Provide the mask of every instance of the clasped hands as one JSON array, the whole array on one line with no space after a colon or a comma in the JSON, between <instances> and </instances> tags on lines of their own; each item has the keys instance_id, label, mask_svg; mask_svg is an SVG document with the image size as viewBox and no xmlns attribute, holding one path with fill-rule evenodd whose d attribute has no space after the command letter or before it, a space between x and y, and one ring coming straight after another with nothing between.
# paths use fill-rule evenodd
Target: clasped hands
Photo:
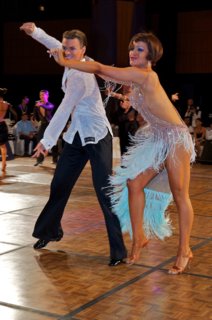
<instances>
[{"instance_id":1,"label":"clasped hands","mask_svg":"<svg viewBox=\"0 0 212 320\"><path fill-rule=\"evenodd\" d=\"M53 48L48 50L47 49L47 53L48 53L50 58L53 57L54 57L55 61L62 66L63 66L63 65L65 61L64 52L64 50L60 48Z\"/></svg>"}]
</instances>

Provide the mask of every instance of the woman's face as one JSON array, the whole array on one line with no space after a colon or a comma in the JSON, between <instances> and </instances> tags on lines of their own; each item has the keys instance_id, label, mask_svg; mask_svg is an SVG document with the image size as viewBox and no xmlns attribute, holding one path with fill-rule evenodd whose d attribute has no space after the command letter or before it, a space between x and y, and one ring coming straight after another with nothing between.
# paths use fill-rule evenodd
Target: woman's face
<instances>
[{"instance_id":1,"label":"woman's face","mask_svg":"<svg viewBox=\"0 0 212 320\"><path fill-rule=\"evenodd\" d=\"M203 126L202 125L202 122L200 120L196 119L195 123L196 121L196 126L199 127Z\"/></svg>"},{"instance_id":2,"label":"woman's face","mask_svg":"<svg viewBox=\"0 0 212 320\"><path fill-rule=\"evenodd\" d=\"M148 61L146 57L148 56L148 48L146 43L141 41L137 42L133 42L133 44L130 48L129 53L129 60L130 66L139 67L147 67L148 65Z\"/></svg>"}]
</instances>

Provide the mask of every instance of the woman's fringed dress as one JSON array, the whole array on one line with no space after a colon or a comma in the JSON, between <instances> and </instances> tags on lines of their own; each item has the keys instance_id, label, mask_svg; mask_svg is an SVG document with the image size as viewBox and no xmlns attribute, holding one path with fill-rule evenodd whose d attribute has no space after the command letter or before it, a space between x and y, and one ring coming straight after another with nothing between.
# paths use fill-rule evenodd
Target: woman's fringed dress
<instances>
[{"instance_id":1,"label":"woman's fringed dress","mask_svg":"<svg viewBox=\"0 0 212 320\"><path fill-rule=\"evenodd\" d=\"M110 177L110 184L112 187L111 198L113 211L119 218L121 226L123 232L128 232L132 237L132 232L128 200L128 194L127 181L131 179L151 168L155 170L157 174L144 189L145 195L145 205L143 221L143 226L145 234L148 239L156 237L162 240L172 234L172 230L170 220L165 211L172 200L172 195L170 190L167 172L164 165L166 159L168 155L173 157L173 164L180 160L175 157L175 150L176 146L183 145L185 149L190 155L191 162L195 161L195 153L192 139L187 127L183 122L179 125L174 125L162 120L151 113L147 105L143 106L143 96L138 85L132 85L132 91L130 97L131 104L142 116L146 122L146 125L140 128L132 139L132 144L122 158L120 166L115 169L114 175Z\"/></svg>"}]
</instances>

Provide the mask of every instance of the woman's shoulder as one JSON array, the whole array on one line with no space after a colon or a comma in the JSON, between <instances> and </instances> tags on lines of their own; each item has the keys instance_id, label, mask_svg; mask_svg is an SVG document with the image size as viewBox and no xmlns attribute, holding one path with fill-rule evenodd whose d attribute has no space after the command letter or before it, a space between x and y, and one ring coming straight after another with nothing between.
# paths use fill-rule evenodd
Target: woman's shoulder
<instances>
[{"instance_id":1,"label":"woman's shoulder","mask_svg":"<svg viewBox=\"0 0 212 320\"><path fill-rule=\"evenodd\" d=\"M155 88L159 86L160 84L159 78L156 72L152 70L148 72L147 71L147 75L142 85L143 89L143 90L153 92L151 91L155 91Z\"/></svg>"}]
</instances>

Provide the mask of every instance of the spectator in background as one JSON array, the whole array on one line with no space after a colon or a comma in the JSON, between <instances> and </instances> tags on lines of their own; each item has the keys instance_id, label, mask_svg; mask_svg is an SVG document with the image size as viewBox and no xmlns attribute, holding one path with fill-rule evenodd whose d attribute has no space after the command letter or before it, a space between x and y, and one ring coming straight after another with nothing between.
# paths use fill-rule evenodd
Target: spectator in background
<instances>
[{"instance_id":1,"label":"spectator in background","mask_svg":"<svg viewBox=\"0 0 212 320\"><path fill-rule=\"evenodd\" d=\"M171 101L174 102L179 101L179 93L178 92L171 95Z\"/></svg>"},{"instance_id":2,"label":"spectator in background","mask_svg":"<svg viewBox=\"0 0 212 320\"><path fill-rule=\"evenodd\" d=\"M136 118L137 112L132 108L129 100L130 88L129 86L123 85L122 88L121 92L109 91L107 92L108 96L109 96L118 100L119 100L119 106L117 110L116 111L116 123L118 127L118 131L120 146L121 155L123 155L127 150L131 143L131 136L134 136L135 133L138 128L138 124L136 120Z\"/></svg>"},{"instance_id":3,"label":"spectator in background","mask_svg":"<svg viewBox=\"0 0 212 320\"><path fill-rule=\"evenodd\" d=\"M5 172L6 170L6 162L7 152L6 143L8 140L8 130L6 122L4 120L6 114L8 109L9 109L9 103L5 101L4 100L4 95L6 94L7 90L6 88L0 88L0 146L2 161L2 172Z\"/></svg>"},{"instance_id":4,"label":"spectator in background","mask_svg":"<svg viewBox=\"0 0 212 320\"><path fill-rule=\"evenodd\" d=\"M136 119L138 126L138 130L137 131L141 128L143 128L146 124L147 126L147 123L144 119L140 113L137 113Z\"/></svg>"},{"instance_id":5,"label":"spectator in background","mask_svg":"<svg viewBox=\"0 0 212 320\"><path fill-rule=\"evenodd\" d=\"M171 94L171 97L170 98L173 104L180 115L181 116L183 117L182 107L180 99L180 95L179 92L178 92Z\"/></svg>"},{"instance_id":6,"label":"spectator in background","mask_svg":"<svg viewBox=\"0 0 212 320\"><path fill-rule=\"evenodd\" d=\"M40 126L40 121L36 120L34 117L34 113L31 113L29 118L32 124L36 131L38 131Z\"/></svg>"},{"instance_id":7,"label":"spectator in background","mask_svg":"<svg viewBox=\"0 0 212 320\"><path fill-rule=\"evenodd\" d=\"M206 140L212 140L212 118L210 124L207 128L206 126Z\"/></svg>"},{"instance_id":8,"label":"spectator in background","mask_svg":"<svg viewBox=\"0 0 212 320\"><path fill-rule=\"evenodd\" d=\"M187 117L184 117L184 121L188 128L191 135L193 136L194 132L194 129L191 125L191 121L189 116L185 116Z\"/></svg>"},{"instance_id":9,"label":"spectator in background","mask_svg":"<svg viewBox=\"0 0 212 320\"><path fill-rule=\"evenodd\" d=\"M7 102L8 106L6 113L4 118L10 120L7 123L7 125L11 125L11 126L15 123L17 122L17 113L15 109L14 108L11 103ZM1 99L2 97L3 99L3 94L4 96L7 92L7 89L5 88L0 88ZM5 93L2 92L4 91Z\"/></svg>"},{"instance_id":10,"label":"spectator in background","mask_svg":"<svg viewBox=\"0 0 212 320\"><path fill-rule=\"evenodd\" d=\"M29 145L32 140L33 145L33 149L34 149L37 143L37 139L36 134L37 136L37 131L35 127L33 125L31 121L30 121L27 113L22 113L21 120L17 122L16 127L16 133L18 136L20 140L24 140L24 156L28 156L29 154Z\"/></svg>"},{"instance_id":11,"label":"spectator in background","mask_svg":"<svg viewBox=\"0 0 212 320\"><path fill-rule=\"evenodd\" d=\"M37 142L39 142L43 137L45 131L48 125L52 118L53 114L54 105L50 102L49 101L49 91L47 90L41 90L39 93L40 100L36 101L34 109L34 114L33 118L38 121L40 121L40 124L37 135ZM44 154L40 154L35 163L34 166L38 166L38 165L43 163L44 158ZM55 160L55 156L53 156L53 161ZM55 153L57 152L56 150Z\"/></svg>"},{"instance_id":12,"label":"spectator in background","mask_svg":"<svg viewBox=\"0 0 212 320\"><path fill-rule=\"evenodd\" d=\"M185 114L184 117L190 117L191 124L194 129L196 126L196 120L197 118L201 118L201 115L202 113L199 107L194 105L194 100L191 98L190 97L187 101L187 109Z\"/></svg>"},{"instance_id":13,"label":"spectator in background","mask_svg":"<svg viewBox=\"0 0 212 320\"><path fill-rule=\"evenodd\" d=\"M20 121L22 118L22 114L27 114L28 116L29 117L32 111L32 109L29 105L29 101L30 101L28 96L24 96L21 101L21 102L18 106L14 107L14 109L17 115L16 122Z\"/></svg>"},{"instance_id":14,"label":"spectator in background","mask_svg":"<svg viewBox=\"0 0 212 320\"><path fill-rule=\"evenodd\" d=\"M206 129L203 125L202 127L202 122L201 118L197 118L196 121L196 125L194 129L194 137L195 147L197 155L197 158L200 158L201 156L201 155L205 141L206 137Z\"/></svg>"}]
</instances>

